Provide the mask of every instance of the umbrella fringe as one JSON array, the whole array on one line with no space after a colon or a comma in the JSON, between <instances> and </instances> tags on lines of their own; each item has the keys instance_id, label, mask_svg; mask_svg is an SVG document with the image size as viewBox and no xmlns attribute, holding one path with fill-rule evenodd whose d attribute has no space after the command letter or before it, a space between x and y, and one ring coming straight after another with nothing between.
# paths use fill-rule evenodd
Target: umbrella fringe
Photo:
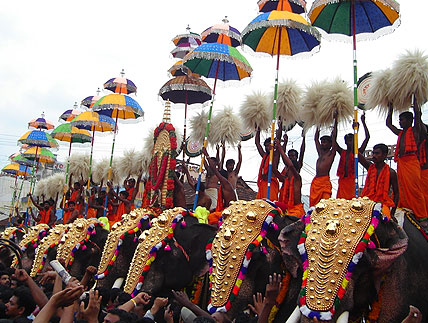
<instances>
[{"instance_id":1,"label":"umbrella fringe","mask_svg":"<svg viewBox=\"0 0 428 323\"><path fill-rule=\"evenodd\" d=\"M93 109L96 113L97 111L110 110L116 110L128 112L132 112L133 113L138 117L144 116L144 113L142 109L137 107L135 107L119 104L113 104L109 103L111 104L101 104L96 106L95 109ZM131 109L132 111L129 110Z\"/></svg>"},{"instance_id":2,"label":"umbrella fringe","mask_svg":"<svg viewBox=\"0 0 428 323\"><path fill-rule=\"evenodd\" d=\"M171 41L175 44L175 40L180 40L182 38L193 38L201 41L201 36L199 34L195 33L189 33L187 34L181 34L174 37Z\"/></svg>"},{"instance_id":3,"label":"umbrella fringe","mask_svg":"<svg viewBox=\"0 0 428 323\"><path fill-rule=\"evenodd\" d=\"M186 91L201 92L210 95L212 94L211 88L207 85L206 87L201 85L195 84L168 84L160 89L159 94L160 95L170 91L183 91L188 90Z\"/></svg>"},{"instance_id":4,"label":"umbrella fringe","mask_svg":"<svg viewBox=\"0 0 428 323\"><path fill-rule=\"evenodd\" d=\"M228 54L217 53L211 52L193 51L186 55L186 61L193 60L191 59L197 58L207 60L214 60L231 63L250 74L253 70L251 66Z\"/></svg>"},{"instance_id":5,"label":"umbrella fringe","mask_svg":"<svg viewBox=\"0 0 428 323\"><path fill-rule=\"evenodd\" d=\"M242 42L242 38L240 34L237 33L232 30L228 30L217 28L209 28L203 32L201 33L202 38L204 38L209 35L212 34L222 34L239 41L240 43Z\"/></svg>"},{"instance_id":6,"label":"umbrella fringe","mask_svg":"<svg viewBox=\"0 0 428 323\"><path fill-rule=\"evenodd\" d=\"M286 27L291 28L298 29L302 31L315 37L318 42L321 38L320 32L309 24L305 24L289 19L273 19L275 20L263 21L259 21L252 23L246 27L242 33L243 40L248 33L261 28L276 27Z\"/></svg>"},{"instance_id":7,"label":"umbrella fringe","mask_svg":"<svg viewBox=\"0 0 428 323\"><path fill-rule=\"evenodd\" d=\"M331 4L340 2L343 0L318 0L314 2L308 14L309 18L310 17L315 9L323 5L327 4ZM399 12L400 8L400 7L399 3L393 0L375 0L391 8L397 12Z\"/></svg>"}]
</instances>

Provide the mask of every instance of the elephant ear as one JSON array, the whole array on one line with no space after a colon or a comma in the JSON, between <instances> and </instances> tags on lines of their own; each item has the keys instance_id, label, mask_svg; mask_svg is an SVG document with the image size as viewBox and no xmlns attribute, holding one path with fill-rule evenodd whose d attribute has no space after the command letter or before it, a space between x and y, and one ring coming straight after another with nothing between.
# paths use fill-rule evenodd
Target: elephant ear
<instances>
[{"instance_id":1,"label":"elephant ear","mask_svg":"<svg viewBox=\"0 0 428 323\"><path fill-rule=\"evenodd\" d=\"M297 278L299 268L302 268L302 262L301 257L297 248L298 242L300 238L301 234L304 229L304 223L300 220L297 221L283 228L278 238L281 247L282 257L286 267L288 271L289 271L293 278Z\"/></svg>"}]
</instances>

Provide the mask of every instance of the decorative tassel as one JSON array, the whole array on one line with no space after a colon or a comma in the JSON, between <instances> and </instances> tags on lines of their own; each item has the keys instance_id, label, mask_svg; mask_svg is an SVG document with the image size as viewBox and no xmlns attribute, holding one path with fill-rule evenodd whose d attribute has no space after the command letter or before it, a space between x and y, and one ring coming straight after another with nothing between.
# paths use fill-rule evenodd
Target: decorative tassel
<instances>
[{"instance_id":1,"label":"decorative tassel","mask_svg":"<svg viewBox=\"0 0 428 323\"><path fill-rule=\"evenodd\" d=\"M166 245L164 249L166 251L171 251L171 249L170 245Z\"/></svg>"},{"instance_id":2,"label":"decorative tassel","mask_svg":"<svg viewBox=\"0 0 428 323\"><path fill-rule=\"evenodd\" d=\"M185 228L187 225L187 223L183 220L180 225L181 228Z\"/></svg>"}]
</instances>

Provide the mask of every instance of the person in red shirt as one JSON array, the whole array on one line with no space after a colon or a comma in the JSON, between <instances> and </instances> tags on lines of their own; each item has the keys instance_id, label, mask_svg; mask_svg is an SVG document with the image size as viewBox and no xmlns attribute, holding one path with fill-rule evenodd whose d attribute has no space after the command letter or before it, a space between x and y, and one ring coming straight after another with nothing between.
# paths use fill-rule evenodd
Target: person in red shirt
<instances>
[{"instance_id":1,"label":"person in red shirt","mask_svg":"<svg viewBox=\"0 0 428 323\"><path fill-rule=\"evenodd\" d=\"M55 222L56 216L55 218L54 208L50 205L48 201L44 201L41 205L36 202L33 197L31 193L28 194L33 204L39 211L39 216L37 217L32 216L37 225L42 223L50 225L50 226L54 224Z\"/></svg>"},{"instance_id":2,"label":"person in red shirt","mask_svg":"<svg viewBox=\"0 0 428 323\"><path fill-rule=\"evenodd\" d=\"M66 224L71 223L80 216L79 212L75 206L75 202L73 201L69 201L67 207L65 208L64 209L63 224Z\"/></svg>"}]
</instances>

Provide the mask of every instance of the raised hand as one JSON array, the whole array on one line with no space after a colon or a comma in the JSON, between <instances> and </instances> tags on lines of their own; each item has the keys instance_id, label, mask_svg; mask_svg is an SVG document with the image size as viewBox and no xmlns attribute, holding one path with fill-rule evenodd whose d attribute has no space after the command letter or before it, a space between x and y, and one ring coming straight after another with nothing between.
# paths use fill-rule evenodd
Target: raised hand
<instances>
[{"instance_id":1,"label":"raised hand","mask_svg":"<svg viewBox=\"0 0 428 323\"><path fill-rule=\"evenodd\" d=\"M100 306L102 298L99 294L98 290L90 290L89 293L89 301L87 306L85 309L84 302L81 302L80 307L80 314L81 318L89 322L98 322L98 315L100 310Z\"/></svg>"},{"instance_id":2,"label":"raised hand","mask_svg":"<svg viewBox=\"0 0 428 323\"><path fill-rule=\"evenodd\" d=\"M264 302L265 300L262 294L263 293L258 292L257 294L253 295L253 300L254 306L251 304L248 305L251 311L255 313L256 315L260 316L264 306Z\"/></svg>"},{"instance_id":3,"label":"raised hand","mask_svg":"<svg viewBox=\"0 0 428 323\"><path fill-rule=\"evenodd\" d=\"M280 290L281 286L281 282L282 278L280 274L278 274L274 273L274 274L269 276L269 282L266 286L266 291L265 296L267 301L271 303L275 302L277 296Z\"/></svg>"}]
</instances>

